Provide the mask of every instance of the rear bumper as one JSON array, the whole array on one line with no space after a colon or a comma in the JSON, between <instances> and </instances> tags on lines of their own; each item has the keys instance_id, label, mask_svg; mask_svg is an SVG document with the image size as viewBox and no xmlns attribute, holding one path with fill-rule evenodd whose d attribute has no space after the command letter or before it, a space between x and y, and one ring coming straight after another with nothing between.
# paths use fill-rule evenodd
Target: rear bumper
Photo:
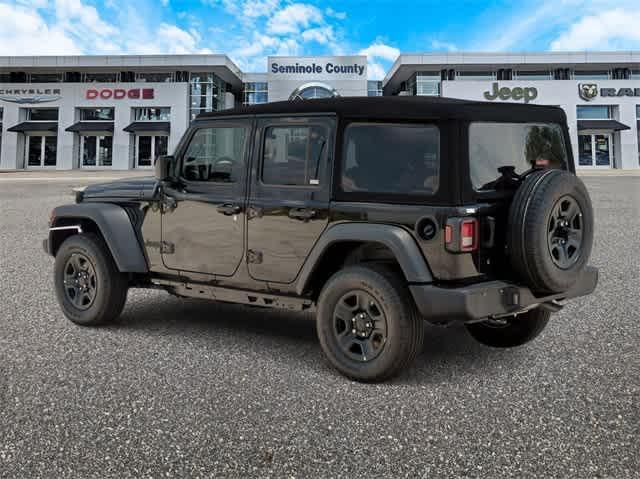
<instances>
[{"instance_id":1,"label":"rear bumper","mask_svg":"<svg viewBox=\"0 0 640 479\"><path fill-rule=\"evenodd\" d=\"M489 281L462 287L450 288L432 285L411 285L410 289L419 311L428 321L436 323L449 322L454 320L473 321L518 312L542 303L546 303L557 300L564 300L587 295L594 291L598 281L598 270L593 267L587 267L580 278L572 288L566 292L543 296L535 296L527 287L504 281Z\"/></svg>"}]
</instances>

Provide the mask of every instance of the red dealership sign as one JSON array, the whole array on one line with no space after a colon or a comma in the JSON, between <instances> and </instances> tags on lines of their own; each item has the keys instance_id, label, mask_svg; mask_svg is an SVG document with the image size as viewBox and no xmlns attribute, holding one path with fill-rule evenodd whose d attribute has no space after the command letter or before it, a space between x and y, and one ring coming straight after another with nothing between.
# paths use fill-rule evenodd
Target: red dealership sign
<instances>
[{"instance_id":1,"label":"red dealership sign","mask_svg":"<svg viewBox=\"0 0 640 479\"><path fill-rule=\"evenodd\" d=\"M99 99L107 100L112 99L118 100L125 99L133 99L131 100L141 99L145 100L150 99L154 99L154 88L135 88L131 89L111 88L103 88L101 89L88 89L86 92L86 99L90 100Z\"/></svg>"}]
</instances>

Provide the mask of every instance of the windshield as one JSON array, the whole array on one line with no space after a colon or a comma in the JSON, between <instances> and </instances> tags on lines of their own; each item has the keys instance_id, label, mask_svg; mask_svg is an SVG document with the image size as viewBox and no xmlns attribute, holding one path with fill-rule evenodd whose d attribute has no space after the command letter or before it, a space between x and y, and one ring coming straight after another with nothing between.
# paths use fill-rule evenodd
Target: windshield
<instances>
[{"instance_id":1,"label":"windshield","mask_svg":"<svg viewBox=\"0 0 640 479\"><path fill-rule=\"evenodd\" d=\"M566 169L567 157L561 126L555 124L533 123L472 123L469 128L469 149L471 182L476 190L491 190L499 187L501 180L511 178L534 168L551 168Z\"/></svg>"}]
</instances>

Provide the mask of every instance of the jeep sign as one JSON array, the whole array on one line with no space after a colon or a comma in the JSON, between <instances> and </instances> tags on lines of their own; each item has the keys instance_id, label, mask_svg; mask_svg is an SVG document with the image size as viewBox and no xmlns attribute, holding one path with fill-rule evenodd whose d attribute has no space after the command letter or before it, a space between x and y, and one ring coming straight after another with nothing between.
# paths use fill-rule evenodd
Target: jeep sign
<instances>
[{"instance_id":1,"label":"jeep sign","mask_svg":"<svg viewBox=\"0 0 640 479\"><path fill-rule=\"evenodd\" d=\"M484 98L490 101L499 100L505 101L510 100L518 101L523 99L525 104L537 98L538 94L537 88L533 87L502 87L500 88L498 83L494 82L492 85L492 91L484 91Z\"/></svg>"}]
</instances>

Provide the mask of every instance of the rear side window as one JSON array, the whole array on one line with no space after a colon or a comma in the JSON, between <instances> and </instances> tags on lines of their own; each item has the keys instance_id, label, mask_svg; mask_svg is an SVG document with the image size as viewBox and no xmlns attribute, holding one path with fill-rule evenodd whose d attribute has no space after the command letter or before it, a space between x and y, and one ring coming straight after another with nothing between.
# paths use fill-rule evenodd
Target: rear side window
<instances>
[{"instance_id":1,"label":"rear side window","mask_svg":"<svg viewBox=\"0 0 640 479\"><path fill-rule=\"evenodd\" d=\"M346 192L372 192L376 193L432 195L438 190L440 166L440 137L438 127L429 125L368 124L353 123L346 128L343 158L343 173L341 179L342 190Z\"/></svg>"},{"instance_id":2,"label":"rear side window","mask_svg":"<svg viewBox=\"0 0 640 479\"><path fill-rule=\"evenodd\" d=\"M548 168L567 169L567 156L561 127L557 124L529 123L472 123L469 127L469 145L470 173L473 186L476 190L491 190L500 188L500 183L516 174L521 174L533 168Z\"/></svg>"},{"instance_id":3,"label":"rear side window","mask_svg":"<svg viewBox=\"0 0 640 479\"><path fill-rule=\"evenodd\" d=\"M320 167L324 164L327 153L327 145L328 129L324 126L276 126L266 128L265 133L262 174L263 183L271 185L296 186L314 186L319 185Z\"/></svg>"}]
</instances>

